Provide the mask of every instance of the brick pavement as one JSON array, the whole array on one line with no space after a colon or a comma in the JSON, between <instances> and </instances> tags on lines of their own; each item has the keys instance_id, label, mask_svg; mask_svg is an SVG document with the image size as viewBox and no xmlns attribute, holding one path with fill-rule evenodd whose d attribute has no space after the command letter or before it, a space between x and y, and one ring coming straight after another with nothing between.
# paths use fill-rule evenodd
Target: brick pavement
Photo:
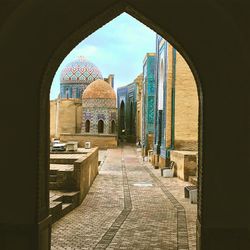
<instances>
[{"instance_id":1,"label":"brick pavement","mask_svg":"<svg viewBox=\"0 0 250 250\"><path fill-rule=\"evenodd\" d=\"M184 198L184 193L183 189L186 183L176 178L166 178L160 177L160 171L152 168L149 163L143 163L137 153L135 148L128 146L122 148L107 150L107 156L101 168L100 173L95 180L88 194L80 206L53 225L52 234L52 250L71 249L184 249L195 250L195 233L196 205L190 204L189 200Z\"/></svg>"}]
</instances>

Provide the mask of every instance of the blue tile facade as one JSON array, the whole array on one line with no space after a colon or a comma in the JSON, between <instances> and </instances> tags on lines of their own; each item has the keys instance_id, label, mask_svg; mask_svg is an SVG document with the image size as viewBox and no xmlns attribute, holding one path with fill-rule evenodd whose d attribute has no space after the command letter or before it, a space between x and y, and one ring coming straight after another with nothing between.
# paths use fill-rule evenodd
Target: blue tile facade
<instances>
[{"instance_id":1,"label":"blue tile facade","mask_svg":"<svg viewBox=\"0 0 250 250\"><path fill-rule=\"evenodd\" d=\"M118 135L119 139L122 139L128 142L136 142L136 119L137 105L136 98L137 88L136 83L132 83L122 87L118 88L117 91L117 97L118 119L118 125L119 123Z\"/></svg>"},{"instance_id":2,"label":"blue tile facade","mask_svg":"<svg viewBox=\"0 0 250 250\"><path fill-rule=\"evenodd\" d=\"M148 53L145 58L144 60L143 71L143 93L142 120L142 142L146 148L150 147L149 146L148 138L148 134L154 134L154 113L155 91L155 68L156 58L154 53Z\"/></svg>"},{"instance_id":3,"label":"blue tile facade","mask_svg":"<svg viewBox=\"0 0 250 250\"><path fill-rule=\"evenodd\" d=\"M166 158L166 147L165 143L166 139L166 101L167 71L167 63L168 49L167 42L161 36L157 35L156 38L156 60L155 87L155 91L154 114L155 112L154 123L155 134L154 143L154 152L159 155L163 158Z\"/></svg>"}]
</instances>

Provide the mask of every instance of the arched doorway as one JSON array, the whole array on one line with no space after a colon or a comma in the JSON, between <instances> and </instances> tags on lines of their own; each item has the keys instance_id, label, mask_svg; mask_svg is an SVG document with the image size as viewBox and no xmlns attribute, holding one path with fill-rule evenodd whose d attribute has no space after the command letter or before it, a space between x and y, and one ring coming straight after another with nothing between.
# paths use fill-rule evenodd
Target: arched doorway
<instances>
[{"instance_id":1,"label":"arched doorway","mask_svg":"<svg viewBox=\"0 0 250 250\"><path fill-rule=\"evenodd\" d=\"M120 126L119 126L121 131L119 131L123 134L125 131L125 105L123 100L122 99L120 106L120 113L119 111L120 115Z\"/></svg>"},{"instance_id":2,"label":"arched doorway","mask_svg":"<svg viewBox=\"0 0 250 250\"><path fill-rule=\"evenodd\" d=\"M90 121L88 120L86 120L85 125L85 131L86 133L90 132Z\"/></svg>"},{"instance_id":3,"label":"arched doorway","mask_svg":"<svg viewBox=\"0 0 250 250\"><path fill-rule=\"evenodd\" d=\"M131 100L130 105L130 134L132 135L134 131L133 132L134 128L134 119L133 114L134 116L133 111L133 103Z\"/></svg>"},{"instance_id":4,"label":"arched doorway","mask_svg":"<svg viewBox=\"0 0 250 250\"><path fill-rule=\"evenodd\" d=\"M116 131L116 125L114 120L112 120L111 125L111 132L113 135Z\"/></svg>"},{"instance_id":5,"label":"arched doorway","mask_svg":"<svg viewBox=\"0 0 250 250\"><path fill-rule=\"evenodd\" d=\"M98 123L98 133L104 133L104 124L103 120L99 120Z\"/></svg>"}]
</instances>

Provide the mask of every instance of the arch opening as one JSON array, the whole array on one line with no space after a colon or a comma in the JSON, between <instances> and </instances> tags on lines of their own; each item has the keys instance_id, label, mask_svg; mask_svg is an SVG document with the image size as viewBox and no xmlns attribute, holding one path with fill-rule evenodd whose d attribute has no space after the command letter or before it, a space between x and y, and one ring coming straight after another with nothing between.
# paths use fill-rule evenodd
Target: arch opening
<instances>
[{"instance_id":1,"label":"arch opening","mask_svg":"<svg viewBox=\"0 0 250 250\"><path fill-rule=\"evenodd\" d=\"M120 105L120 130L123 132L125 132L125 105L123 101L122 101ZM130 122L131 120L130 128L131 133L133 130L133 123L132 125L133 117L133 104L131 101L130 106ZM104 131L104 124L103 120L99 120L98 123L98 133L103 133ZM88 132L89 132L90 125L90 121L88 120L87 119L85 126L85 131ZM111 126L111 132L115 131L115 123L116 122L112 121ZM160 83L163 82L163 77L161 73L160 78ZM164 67L162 62L161 66L161 70ZM162 93L159 92L158 96L162 96ZM163 102L160 102L162 103L158 105L161 105L163 106ZM199 140L199 144L201 140L201 138L200 137ZM200 121L201 119L201 112L200 114ZM200 100L200 104L199 107L201 105L201 101ZM193 66L191 69L194 70ZM200 162L199 160L199 166L201 163ZM67 96L68 99L68 94L66 94ZM195 75L196 77L197 79L197 75ZM88 122L89 124L86 123ZM164 109L163 107L162 109ZM114 127L113 125L114 123ZM197 84L197 81L196 82ZM200 90L200 87L199 88ZM200 95L199 96L200 98Z\"/></svg>"},{"instance_id":2,"label":"arch opening","mask_svg":"<svg viewBox=\"0 0 250 250\"><path fill-rule=\"evenodd\" d=\"M90 132L90 121L88 120L86 120L85 125L85 132L88 133Z\"/></svg>"},{"instance_id":3,"label":"arch opening","mask_svg":"<svg viewBox=\"0 0 250 250\"><path fill-rule=\"evenodd\" d=\"M99 120L98 123L98 133L104 133L104 121L103 120Z\"/></svg>"},{"instance_id":4,"label":"arch opening","mask_svg":"<svg viewBox=\"0 0 250 250\"><path fill-rule=\"evenodd\" d=\"M114 120L112 120L111 123L111 132L112 134L116 133L116 124Z\"/></svg>"}]
</instances>

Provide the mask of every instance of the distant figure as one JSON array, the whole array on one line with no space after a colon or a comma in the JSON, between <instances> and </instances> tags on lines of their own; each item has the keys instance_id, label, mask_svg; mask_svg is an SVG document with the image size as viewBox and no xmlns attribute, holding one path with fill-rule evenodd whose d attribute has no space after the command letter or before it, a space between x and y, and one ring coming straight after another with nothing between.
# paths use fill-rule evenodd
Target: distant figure
<instances>
[{"instance_id":1,"label":"distant figure","mask_svg":"<svg viewBox=\"0 0 250 250\"><path fill-rule=\"evenodd\" d=\"M140 138L137 143L137 146L140 147L141 147L141 143Z\"/></svg>"}]
</instances>

